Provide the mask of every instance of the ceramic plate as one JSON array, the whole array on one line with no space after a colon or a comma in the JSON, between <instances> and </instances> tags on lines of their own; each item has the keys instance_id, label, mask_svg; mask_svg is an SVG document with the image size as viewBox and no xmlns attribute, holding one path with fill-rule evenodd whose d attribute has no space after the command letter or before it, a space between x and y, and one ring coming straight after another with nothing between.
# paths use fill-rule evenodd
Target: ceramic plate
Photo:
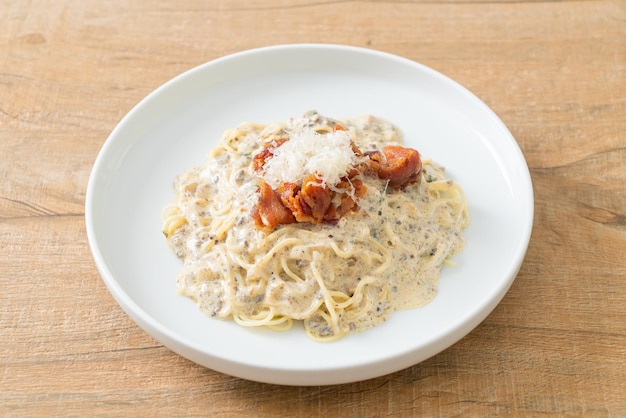
<instances>
[{"instance_id":1,"label":"ceramic plate","mask_svg":"<svg viewBox=\"0 0 626 418\"><path fill-rule=\"evenodd\" d=\"M255 381L293 385L339 384L376 377L414 365L449 347L476 327L498 304L513 282L525 255L533 222L533 194L528 168L516 142L499 118L479 99L457 83L435 71L413 61L382 52L345 46L308 44L275 46L242 52L209 62L168 81L133 108L112 132L99 153L89 180L86 202L86 222L89 241L99 273L116 300L137 324L168 348L193 361L220 372ZM466 231L466 248L455 258L456 266L443 268L438 296L423 308L397 312L385 325L330 343L313 343L298 326L288 332L243 328L233 322L206 318L191 300L177 294L176 275L182 264L173 254L162 236L160 212L173 198L173 181L177 174L204 162L207 151L213 147L223 131L244 121L267 123L296 117L311 109L337 119L373 113L395 123L404 133L405 143L445 166L449 176L461 184L466 193L471 221Z\"/></svg>"}]
</instances>

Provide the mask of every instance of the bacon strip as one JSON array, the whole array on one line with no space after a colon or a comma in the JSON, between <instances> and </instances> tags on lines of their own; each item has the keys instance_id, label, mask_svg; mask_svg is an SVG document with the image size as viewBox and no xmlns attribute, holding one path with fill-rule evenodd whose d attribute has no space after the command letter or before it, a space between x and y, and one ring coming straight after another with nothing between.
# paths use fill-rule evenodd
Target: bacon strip
<instances>
[{"instance_id":1,"label":"bacon strip","mask_svg":"<svg viewBox=\"0 0 626 418\"><path fill-rule=\"evenodd\" d=\"M263 150L254 156L252 162L252 167L254 171L260 171L263 167L268 159L270 159L274 154L274 150L290 139L288 137L284 137L265 143Z\"/></svg>"},{"instance_id":2,"label":"bacon strip","mask_svg":"<svg viewBox=\"0 0 626 418\"><path fill-rule=\"evenodd\" d=\"M417 150L394 145L389 145L384 147L383 152L375 151L366 153L370 161L369 170L375 173L379 178L389 180L389 186L396 188L402 188L417 181L421 172L422 167L420 155Z\"/></svg>"},{"instance_id":3,"label":"bacon strip","mask_svg":"<svg viewBox=\"0 0 626 418\"><path fill-rule=\"evenodd\" d=\"M350 180L346 177L343 181L336 185L332 190L314 175L310 175L303 182L302 188L294 183L284 183L279 186L277 191L285 207L289 209L297 222L309 222L313 223L334 222L356 207L356 199L365 195L366 188L362 181L357 179ZM337 206L332 202L339 193L341 195ZM346 191L335 191L342 189ZM348 193L351 189L353 193Z\"/></svg>"},{"instance_id":4,"label":"bacon strip","mask_svg":"<svg viewBox=\"0 0 626 418\"><path fill-rule=\"evenodd\" d=\"M282 204L281 197L261 178L258 183L259 187L259 200L257 205L253 208L252 215L258 229L270 231L274 229L277 225L284 224L289 224L296 221L291 211Z\"/></svg>"}]
</instances>

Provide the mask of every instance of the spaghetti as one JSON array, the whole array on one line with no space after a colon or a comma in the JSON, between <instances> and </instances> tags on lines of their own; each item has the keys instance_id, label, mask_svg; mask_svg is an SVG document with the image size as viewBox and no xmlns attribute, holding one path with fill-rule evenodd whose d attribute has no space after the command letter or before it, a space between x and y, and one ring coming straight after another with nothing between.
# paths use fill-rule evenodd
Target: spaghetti
<instances>
[{"instance_id":1,"label":"spaghetti","mask_svg":"<svg viewBox=\"0 0 626 418\"><path fill-rule=\"evenodd\" d=\"M383 152L386 148L399 146L402 134L392 124L374 116L341 120L329 119L312 110L299 118L268 125L245 123L225 132L202 166L192 168L175 179L175 200L163 210L163 232L175 253L184 262L177 281L180 293L194 299L203 313L216 318L232 318L242 326L264 326L279 330L289 329L294 321L302 321L306 333L315 340L327 341L370 328L387 320L394 311L423 305L436 296L440 270L465 245L462 231L468 223L467 205L461 186L446 177L444 169L432 161L421 158L419 170L414 169L400 185L379 166L390 162L391 154ZM274 224L264 208L262 187L266 187L274 205L285 215ZM349 141L351 152L337 155L341 139ZM280 149L281 145L297 138L303 142L296 147ZM320 162L303 169L303 164L316 159ZM271 167L280 163L283 158L280 171ZM314 217L320 201L324 205Z\"/></svg>"}]
</instances>

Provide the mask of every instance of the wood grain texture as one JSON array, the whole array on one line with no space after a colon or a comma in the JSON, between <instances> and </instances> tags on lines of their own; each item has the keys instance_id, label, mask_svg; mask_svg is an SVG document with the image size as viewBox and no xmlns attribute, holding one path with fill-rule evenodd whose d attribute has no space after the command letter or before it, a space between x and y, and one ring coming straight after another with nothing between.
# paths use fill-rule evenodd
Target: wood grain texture
<instances>
[{"instance_id":1,"label":"wood grain texture","mask_svg":"<svg viewBox=\"0 0 626 418\"><path fill-rule=\"evenodd\" d=\"M626 3L621 0L537 1L279 1L183 1L0 0L0 241L0 416L87 415L164 416L453 416L626 416ZM144 96L179 73L219 56L259 46L296 42L322 42L362 46L398 54L432 67L463 84L493 108L515 136L531 169L536 201L533 234L523 267L505 299L481 325L452 347L422 363L390 375L358 383L324 387L285 387L249 382L214 372L177 356L139 329L112 299L96 271L87 242L84 223L84 203L87 180L98 151L117 122Z\"/></svg>"}]
</instances>

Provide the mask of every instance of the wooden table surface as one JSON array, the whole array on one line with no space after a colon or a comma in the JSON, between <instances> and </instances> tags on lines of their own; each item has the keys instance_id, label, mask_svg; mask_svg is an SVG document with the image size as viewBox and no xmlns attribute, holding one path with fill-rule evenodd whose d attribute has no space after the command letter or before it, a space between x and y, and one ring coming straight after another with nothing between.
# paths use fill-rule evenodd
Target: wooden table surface
<instances>
[{"instance_id":1,"label":"wooden table surface","mask_svg":"<svg viewBox=\"0 0 626 418\"><path fill-rule=\"evenodd\" d=\"M249 416L539 416L553 415L626 416L626 4L623 0L521 1L308 1L238 1L0 0L0 210L0 416L72 415L177 416ZM398 54L438 70L470 89L497 113L518 141L530 168L535 194L535 220L527 257L512 288L492 314L464 339L434 357L394 374L351 384L315 387L289 387L255 383L217 373L178 356L141 330L114 301L96 270L86 237L84 202L88 176L98 152L112 129L137 102L163 83L190 68L223 55L261 46L303 42L347 44Z\"/></svg>"}]
</instances>

